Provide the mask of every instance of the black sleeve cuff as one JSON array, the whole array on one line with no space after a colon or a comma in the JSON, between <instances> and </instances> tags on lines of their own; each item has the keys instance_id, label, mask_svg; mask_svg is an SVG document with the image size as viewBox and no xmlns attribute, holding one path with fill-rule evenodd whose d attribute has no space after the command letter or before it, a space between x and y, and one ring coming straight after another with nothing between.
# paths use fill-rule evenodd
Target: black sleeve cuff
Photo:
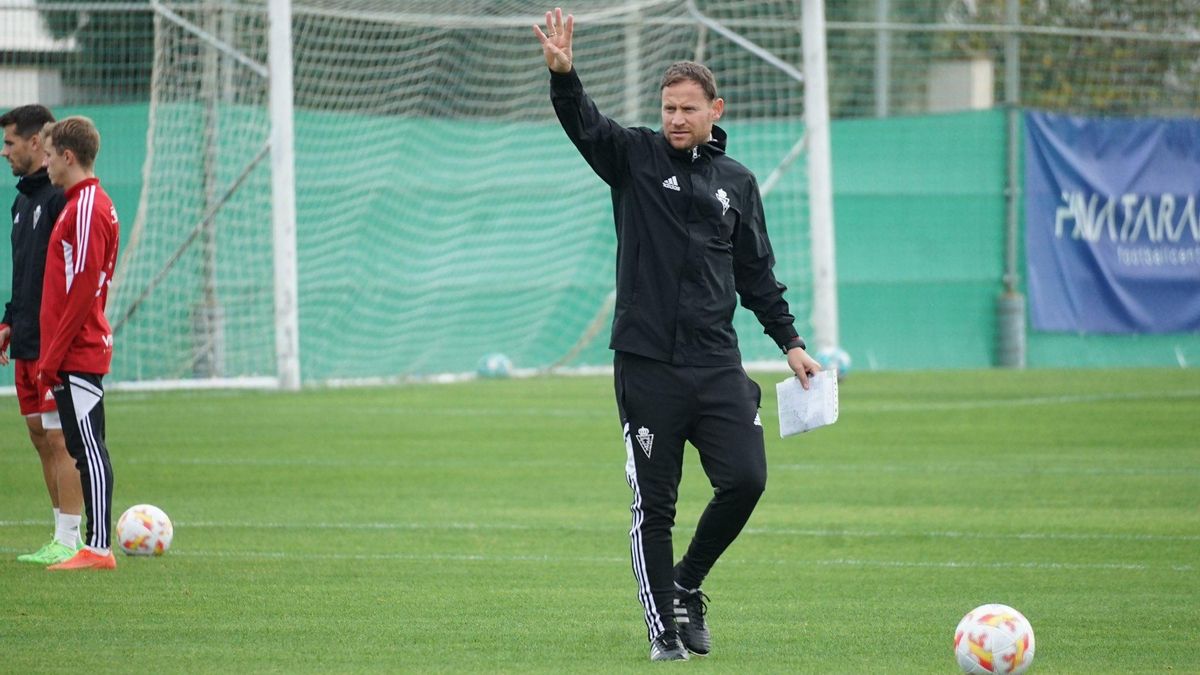
<instances>
[{"instance_id":1,"label":"black sleeve cuff","mask_svg":"<svg viewBox=\"0 0 1200 675\"><path fill-rule=\"evenodd\" d=\"M566 92L572 92L582 89L582 83L574 67L566 73L559 73L548 69L552 92L556 90Z\"/></svg>"},{"instance_id":2,"label":"black sleeve cuff","mask_svg":"<svg viewBox=\"0 0 1200 675\"><path fill-rule=\"evenodd\" d=\"M790 341L781 346L781 348L784 354L794 348L807 349L805 341L801 338L797 336Z\"/></svg>"}]
</instances>

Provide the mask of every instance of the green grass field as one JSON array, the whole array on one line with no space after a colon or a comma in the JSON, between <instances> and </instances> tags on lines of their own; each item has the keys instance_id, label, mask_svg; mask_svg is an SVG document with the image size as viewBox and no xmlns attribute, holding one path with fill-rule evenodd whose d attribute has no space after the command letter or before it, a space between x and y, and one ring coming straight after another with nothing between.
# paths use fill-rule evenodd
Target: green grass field
<instances>
[{"instance_id":1,"label":"green grass field","mask_svg":"<svg viewBox=\"0 0 1200 675\"><path fill-rule=\"evenodd\" d=\"M120 558L113 573L52 573L14 561L50 535L49 504L13 398L4 400L0 436L0 672L623 672L665 668L698 672L955 673L951 633L962 614L985 601L1014 605L1032 621L1038 639L1034 673L1200 673L1200 370L858 373L842 385L840 422L802 437L778 440L773 383L783 375L761 374L770 471L767 492L747 529L706 580L715 653L685 664L650 664L628 559L629 491L609 377L550 378L276 394L220 392L150 394L113 391L108 397L108 439L116 472L115 513L142 501L163 507L177 524L173 549L162 559ZM678 552L711 492L690 448L679 502Z\"/></svg>"}]
</instances>

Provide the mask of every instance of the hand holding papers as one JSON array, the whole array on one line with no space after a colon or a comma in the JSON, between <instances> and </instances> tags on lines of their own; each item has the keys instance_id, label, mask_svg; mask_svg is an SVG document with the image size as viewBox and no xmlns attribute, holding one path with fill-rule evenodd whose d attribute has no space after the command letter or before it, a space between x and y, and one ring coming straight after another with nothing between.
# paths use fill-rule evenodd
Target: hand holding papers
<instances>
[{"instance_id":1,"label":"hand holding papers","mask_svg":"<svg viewBox=\"0 0 1200 675\"><path fill-rule=\"evenodd\" d=\"M838 386L836 370L825 370L809 378L810 389L805 390L798 379L793 376L776 385L780 426L780 435L784 438L834 423L838 418Z\"/></svg>"}]
</instances>

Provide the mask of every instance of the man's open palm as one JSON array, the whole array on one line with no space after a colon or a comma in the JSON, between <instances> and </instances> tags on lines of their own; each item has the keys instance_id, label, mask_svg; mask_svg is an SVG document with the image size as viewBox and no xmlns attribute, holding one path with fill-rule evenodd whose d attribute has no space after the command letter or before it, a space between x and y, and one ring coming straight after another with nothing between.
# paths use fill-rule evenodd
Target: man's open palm
<instances>
[{"instance_id":1,"label":"man's open palm","mask_svg":"<svg viewBox=\"0 0 1200 675\"><path fill-rule=\"evenodd\" d=\"M572 15L567 15L564 21L562 8L555 8L554 12L547 11L546 16L546 23L547 31L543 32L539 26L534 25L532 29L541 42L547 66L550 70L559 73L566 73L571 70L573 61L572 48L572 42L574 23Z\"/></svg>"}]
</instances>

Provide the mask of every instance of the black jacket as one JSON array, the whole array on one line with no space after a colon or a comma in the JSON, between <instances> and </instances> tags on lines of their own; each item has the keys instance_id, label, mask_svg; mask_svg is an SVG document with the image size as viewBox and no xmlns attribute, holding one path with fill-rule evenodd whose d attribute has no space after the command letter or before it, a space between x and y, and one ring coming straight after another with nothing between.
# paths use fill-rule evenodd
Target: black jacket
<instances>
[{"instance_id":1,"label":"black jacket","mask_svg":"<svg viewBox=\"0 0 1200 675\"><path fill-rule=\"evenodd\" d=\"M26 360L38 360L40 344L39 318L48 241L55 222L65 205L65 198L62 190L51 185L47 172L44 169L34 174L22 177L17 184L18 194L12 208L13 228L11 237L13 261L12 298L5 306L2 322L12 328L10 352L12 358Z\"/></svg>"},{"instance_id":2,"label":"black jacket","mask_svg":"<svg viewBox=\"0 0 1200 675\"><path fill-rule=\"evenodd\" d=\"M551 73L551 98L560 123L587 163L611 188L617 238L616 303L610 348L680 365L708 366L740 363L741 357L732 323L738 295L781 348L798 336L781 285L773 275L774 256L765 228L762 203L755 177L750 171L724 153L726 133L718 127L713 127L713 141L687 152L672 148L662 133L646 128L625 128L601 114L585 92L575 70L565 74Z\"/></svg>"}]
</instances>

